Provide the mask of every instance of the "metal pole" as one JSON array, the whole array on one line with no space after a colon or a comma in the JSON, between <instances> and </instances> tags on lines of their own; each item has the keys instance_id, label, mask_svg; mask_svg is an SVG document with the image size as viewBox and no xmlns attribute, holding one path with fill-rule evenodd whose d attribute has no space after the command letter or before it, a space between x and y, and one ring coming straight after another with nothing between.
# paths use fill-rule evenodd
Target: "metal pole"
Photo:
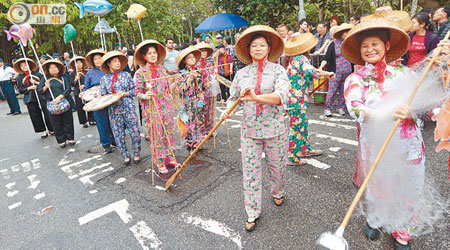
<instances>
[{"instance_id":1,"label":"metal pole","mask_svg":"<svg viewBox=\"0 0 450 250\"><path fill-rule=\"evenodd\" d=\"M299 7L298 20L298 24L302 19L306 19L306 13L304 9L304 2L303 0L299 0Z\"/></svg>"}]
</instances>

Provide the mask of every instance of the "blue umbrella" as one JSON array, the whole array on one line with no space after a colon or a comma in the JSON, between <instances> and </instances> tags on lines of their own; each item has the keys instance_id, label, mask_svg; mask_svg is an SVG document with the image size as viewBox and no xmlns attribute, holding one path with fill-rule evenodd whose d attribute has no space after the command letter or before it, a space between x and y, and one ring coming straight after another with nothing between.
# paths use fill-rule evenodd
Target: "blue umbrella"
<instances>
[{"instance_id":1,"label":"blue umbrella","mask_svg":"<svg viewBox=\"0 0 450 250\"><path fill-rule=\"evenodd\" d=\"M195 32L197 33L226 30L233 28L239 28L248 26L248 21L239 16L234 14L225 13L221 13L207 18L199 25L195 28Z\"/></svg>"}]
</instances>

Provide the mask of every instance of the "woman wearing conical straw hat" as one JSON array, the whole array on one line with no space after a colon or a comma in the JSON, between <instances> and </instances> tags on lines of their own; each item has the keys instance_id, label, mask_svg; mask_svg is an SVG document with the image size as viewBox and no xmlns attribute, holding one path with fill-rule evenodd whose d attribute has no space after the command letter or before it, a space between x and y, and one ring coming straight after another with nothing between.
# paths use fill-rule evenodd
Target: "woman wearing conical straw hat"
<instances>
[{"instance_id":1,"label":"woman wearing conical straw hat","mask_svg":"<svg viewBox=\"0 0 450 250\"><path fill-rule=\"evenodd\" d=\"M398 119L403 120L393 135L391 140L367 187L362 211L366 218L365 233L368 238L372 240L376 239L381 229L385 232L392 234L395 240L395 249L411 249L410 243L411 237L416 237L432 231L434 225L443 219L443 213L448 210L440 195L425 177L425 156L423 140L410 106L404 104L407 98L400 96L405 93L410 96L411 80L417 79L413 72L399 63L391 63L398 59L408 50L409 37L392 19L376 17L360 23L351 30L341 46L342 55L350 62L359 65L365 65L346 79L344 88L344 92L347 108L351 116L357 120L361 125L360 141L361 145L361 161L363 174L366 175L394 122Z\"/></svg>"},{"instance_id":2,"label":"woman wearing conical straw hat","mask_svg":"<svg viewBox=\"0 0 450 250\"><path fill-rule=\"evenodd\" d=\"M94 115L93 112L87 112L87 113L83 110L84 104L79 95L83 89L85 80L86 72L86 65L84 57L76 56L69 61L69 66L72 70L71 77L73 79L72 84L74 88L74 95L77 111L79 122L84 128L88 128L88 121L91 126L95 125Z\"/></svg>"},{"instance_id":3,"label":"woman wearing conical straw hat","mask_svg":"<svg viewBox=\"0 0 450 250\"><path fill-rule=\"evenodd\" d=\"M166 71L161 65L166 56L166 50L158 41L152 40L147 40L142 42L137 46L134 59L136 69L138 64L140 67L135 74L136 94L142 107L142 111L143 121L148 129L152 154L154 163L158 168L160 173L164 174L169 173L165 165L173 166L177 166L176 161L171 154L173 150L172 145L175 145L174 128L174 109L170 86Z\"/></svg>"},{"instance_id":4,"label":"woman wearing conical straw hat","mask_svg":"<svg viewBox=\"0 0 450 250\"><path fill-rule=\"evenodd\" d=\"M308 137L308 121L306 113L309 106L308 97L308 87L312 79L318 79L320 75L331 77L334 73L319 70L313 67L309 61L309 51L319 42L315 36L308 32L296 36L286 42L285 49L285 54L289 62L287 69L288 77L290 81L289 95L289 99L287 103L287 110L290 117L289 124L289 141L288 164L293 165L302 165L306 164L306 160L301 157L315 156L322 154L322 150L312 149Z\"/></svg>"},{"instance_id":5,"label":"woman wearing conical straw hat","mask_svg":"<svg viewBox=\"0 0 450 250\"><path fill-rule=\"evenodd\" d=\"M134 156L133 160L136 165L141 161L140 155L141 149L141 141L140 132L138 124L138 117L134 100L135 94L135 84L130 74L122 70L128 65L128 59L123 53L116 51L110 51L103 56L101 60L101 64L100 68L105 75L100 79L100 89L101 95L121 93L122 97L119 101L109 106L108 107L108 111L111 128L117 147L123 158L123 162L127 167L131 162L131 157L126 146L125 137L125 130L127 129L131 139Z\"/></svg>"},{"instance_id":6,"label":"woman wearing conical straw hat","mask_svg":"<svg viewBox=\"0 0 450 250\"><path fill-rule=\"evenodd\" d=\"M206 60L213 54L214 50L210 45L204 42L201 42L194 47L201 51L201 58L197 64L197 68L201 71L202 80L205 86L205 100L206 102L204 112L204 130L203 132L206 136L214 126L214 104L215 98L214 91L214 87L217 83L215 78L217 71L212 63Z\"/></svg>"},{"instance_id":7,"label":"woman wearing conical straw hat","mask_svg":"<svg viewBox=\"0 0 450 250\"><path fill-rule=\"evenodd\" d=\"M23 100L27 107L30 118L32 122L33 127L36 133L44 132L41 136L42 140L43 139L47 138L49 133L53 134L53 127L50 120L50 115L46 107L46 103L43 96L37 92L38 85L43 77L44 76L37 71L37 65L32 59L26 58L28 59L21 58L16 61L13 66L16 72L20 74L16 78L18 86L19 92L24 95ZM42 118L42 114L44 115L44 119ZM28 68L29 65L31 69Z\"/></svg>"},{"instance_id":8,"label":"woman wearing conical straw hat","mask_svg":"<svg viewBox=\"0 0 450 250\"><path fill-rule=\"evenodd\" d=\"M204 110L206 102L205 99L205 87L200 72L198 72L195 66L201 57L201 51L192 46L181 51L177 57L177 64L182 75L177 75L174 84L177 90L180 94L180 112L178 122L179 132L186 142L186 147L188 151L193 151L204 138Z\"/></svg>"},{"instance_id":9,"label":"woman wearing conical straw hat","mask_svg":"<svg viewBox=\"0 0 450 250\"><path fill-rule=\"evenodd\" d=\"M66 70L65 65L59 60L54 59L50 60L47 60L42 66L44 73L47 78L47 82L44 77L42 77L37 91L42 94L47 101L54 101L58 103L64 99L68 102L68 97L71 92L69 75L65 74ZM71 110L71 106L68 110L60 114L50 114L51 123L54 130L56 139L61 148L65 148L67 146L66 141L71 146L75 146L74 134L73 116Z\"/></svg>"},{"instance_id":10,"label":"woman wearing conical straw hat","mask_svg":"<svg viewBox=\"0 0 450 250\"><path fill-rule=\"evenodd\" d=\"M276 206L281 206L285 200L287 138L288 128L284 118L285 108L288 98L289 82L286 71L281 65L275 63L280 57L284 49L284 42L275 30L265 25L256 25L245 30L236 43L235 50L237 57L244 63L248 65L237 72L230 89L230 97L228 101L229 106L242 95L242 102L238 105L243 108L243 113L241 131L241 146L243 171L244 197L244 204L248 218L245 224L246 231L253 231L256 227L258 219L261 215L262 183L262 153L265 152L271 183L271 195ZM230 118L235 114L236 109L231 114L223 113L223 117Z\"/></svg>"}]
</instances>

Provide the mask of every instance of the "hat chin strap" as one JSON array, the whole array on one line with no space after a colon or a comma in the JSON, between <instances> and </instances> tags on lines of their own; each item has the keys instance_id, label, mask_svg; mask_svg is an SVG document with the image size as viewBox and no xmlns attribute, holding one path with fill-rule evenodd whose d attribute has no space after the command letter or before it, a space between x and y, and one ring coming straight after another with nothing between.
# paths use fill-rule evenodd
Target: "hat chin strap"
<instances>
[{"instance_id":1,"label":"hat chin strap","mask_svg":"<svg viewBox=\"0 0 450 250\"><path fill-rule=\"evenodd\" d=\"M386 43L384 54L380 60L376 64L375 62L374 69L373 69L375 74L373 74L373 76L377 83L383 83L385 79L386 62L385 59L388 49L388 46L390 49L390 43L388 40Z\"/></svg>"}]
</instances>

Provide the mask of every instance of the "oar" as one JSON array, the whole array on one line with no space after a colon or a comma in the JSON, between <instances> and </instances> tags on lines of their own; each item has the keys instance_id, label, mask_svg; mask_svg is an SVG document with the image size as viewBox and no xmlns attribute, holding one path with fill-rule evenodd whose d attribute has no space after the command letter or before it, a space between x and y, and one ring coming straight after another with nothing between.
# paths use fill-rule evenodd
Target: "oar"
<instances>
[{"instance_id":1,"label":"oar","mask_svg":"<svg viewBox=\"0 0 450 250\"><path fill-rule=\"evenodd\" d=\"M330 232L323 233L318 240L316 244L323 249L329 249L333 250L342 249L348 249L348 244L343 235L345 229L348 223L353 212L361 198L372 176L376 169L379 162L391 139L397 128L402 120L398 118L393 127L387 137L376 157L371 167L369 172L357 193L346 214L341 224L334 234ZM440 54L442 50L442 46L440 46L436 49L435 53L417 82L415 87L412 92L406 104L410 106L416 94L426 75ZM449 30L443 40L448 40L450 34Z\"/></svg>"},{"instance_id":2,"label":"oar","mask_svg":"<svg viewBox=\"0 0 450 250\"><path fill-rule=\"evenodd\" d=\"M222 117L208 134L203 140L196 148L193 152L191 152L188 158L183 162L182 166L178 169L176 173L172 175L165 185L165 190L169 190L168 189L181 173L183 169L187 166L187 164L191 159L200 149L203 145L213 134L217 129L226 119L225 117ZM230 108L227 109L226 113L229 113L228 114L234 110L237 106L241 100L241 95L233 104Z\"/></svg>"}]
</instances>

